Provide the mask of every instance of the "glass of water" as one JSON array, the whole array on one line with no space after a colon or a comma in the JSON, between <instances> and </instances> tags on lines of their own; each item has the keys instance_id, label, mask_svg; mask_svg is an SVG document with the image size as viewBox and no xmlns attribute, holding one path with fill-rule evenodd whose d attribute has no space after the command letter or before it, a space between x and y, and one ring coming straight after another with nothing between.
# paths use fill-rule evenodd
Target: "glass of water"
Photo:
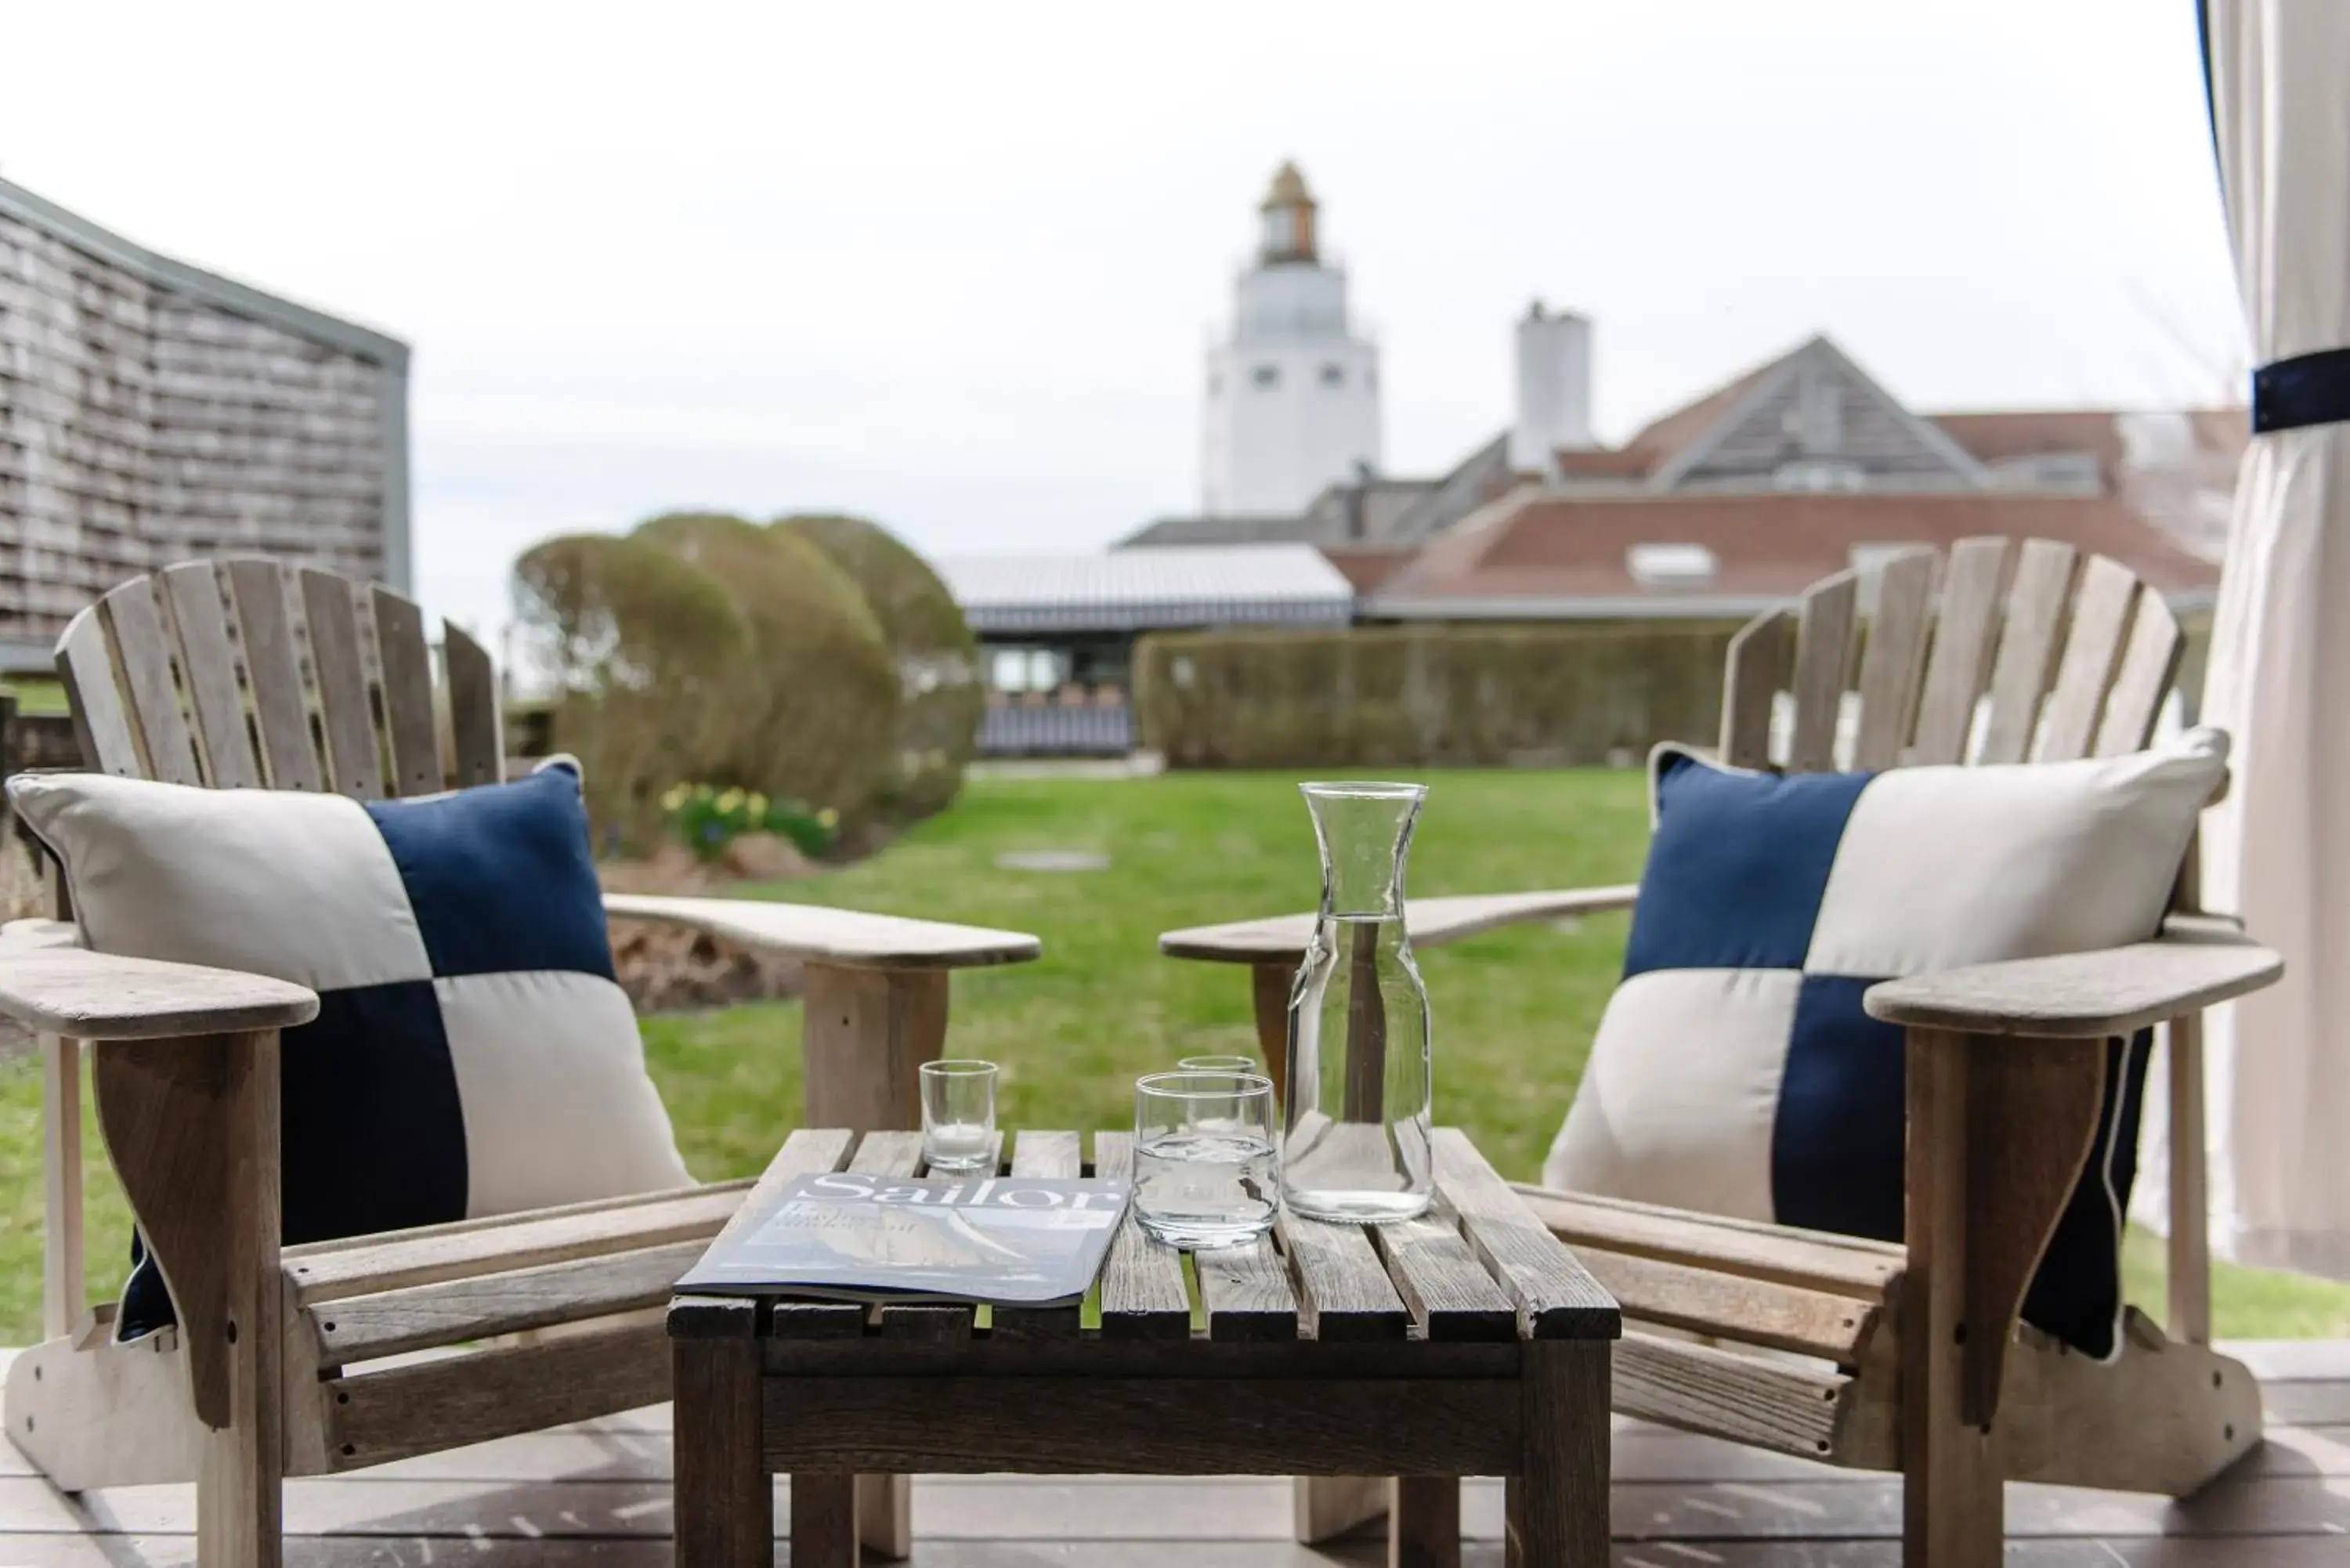
<instances>
[{"instance_id":1,"label":"glass of water","mask_svg":"<svg viewBox=\"0 0 2350 1568\"><path fill-rule=\"evenodd\" d=\"M1138 1220L1152 1236L1173 1246L1198 1249L1239 1244L1263 1235L1273 1224L1279 1200L1273 1084L1256 1074L1194 1070L1149 1075L1137 1081L1133 1202Z\"/></svg>"},{"instance_id":2,"label":"glass of water","mask_svg":"<svg viewBox=\"0 0 2350 1568\"><path fill-rule=\"evenodd\" d=\"M1240 1054L1209 1054L1181 1058L1177 1064L1178 1070L1189 1072L1208 1072L1246 1075L1256 1075L1261 1071L1254 1057Z\"/></svg>"},{"instance_id":3,"label":"glass of water","mask_svg":"<svg viewBox=\"0 0 2350 1568\"><path fill-rule=\"evenodd\" d=\"M924 1157L929 1171L941 1174L966 1173L992 1167L995 1149L997 1068L993 1063L969 1059L951 1059L922 1064L919 1069Z\"/></svg>"}]
</instances>

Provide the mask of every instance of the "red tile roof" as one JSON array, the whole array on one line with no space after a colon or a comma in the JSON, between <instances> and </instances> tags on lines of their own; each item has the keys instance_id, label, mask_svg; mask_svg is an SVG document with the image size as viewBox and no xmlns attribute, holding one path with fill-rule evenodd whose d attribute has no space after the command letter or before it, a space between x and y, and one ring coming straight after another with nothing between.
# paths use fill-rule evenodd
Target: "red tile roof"
<instances>
[{"instance_id":1,"label":"red tile roof","mask_svg":"<svg viewBox=\"0 0 2350 1568\"><path fill-rule=\"evenodd\" d=\"M1763 598L1790 596L1849 565L1855 545L1923 545L1943 547L1974 535L2050 538L2113 556L2166 594L2215 587L2219 568L2191 555L2118 500L1972 492L1946 494L1665 493L1604 497L1565 496L1529 491L1430 541L1414 562L1378 590L1390 600L1484 598ZM1650 588L1631 576L1627 556L1634 545L1702 545L1718 563L1711 584Z\"/></svg>"},{"instance_id":2,"label":"red tile roof","mask_svg":"<svg viewBox=\"0 0 2350 1568\"><path fill-rule=\"evenodd\" d=\"M1981 462L1994 462L2015 458L2061 452L2086 452L2095 453L2106 482L2113 484L2128 454L2123 433L2124 412L2108 410L2040 410L1943 413L1925 415ZM2230 460L2240 457L2250 441L2248 411L2240 407L2182 410L2198 450Z\"/></svg>"},{"instance_id":3,"label":"red tile roof","mask_svg":"<svg viewBox=\"0 0 2350 1568\"><path fill-rule=\"evenodd\" d=\"M1733 403L1789 356L1782 353L1690 402L1658 417L1638 431L1620 448L1559 452L1556 456L1563 475L1582 478L1641 478L1707 431Z\"/></svg>"}]
</instances>

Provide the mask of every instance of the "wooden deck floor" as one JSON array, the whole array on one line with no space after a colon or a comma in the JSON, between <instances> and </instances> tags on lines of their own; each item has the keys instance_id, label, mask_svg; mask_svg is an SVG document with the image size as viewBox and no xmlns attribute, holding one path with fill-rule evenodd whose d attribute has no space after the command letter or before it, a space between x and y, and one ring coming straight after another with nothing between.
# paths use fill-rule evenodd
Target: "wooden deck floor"
<instances>
[{"instance_id":1,"label":"wooden deck floor","mask_svg":"<svg viewBox=\"0 0 2350 1568\"><path fill-rule=\"evenodd\" d=\"M442 1563L647 1568L670 1562L669 1411L664 1407L340 1477L287 1484L288 1563L303 1568ZM2271 1426L2267 1446L2192 1502L2033 1486L2009 1489L2010 1563L2024 1568L2075 1563L2144 1568L2350 1568L2350 1341L2237 1346L2264 1380ZM935 1478L916 1486L917 1568L1291 1568L1384 1562L1382 1540L1366 1535L1319 1552L1290 1543L1288 1485L1277 1480ZM1636 1422L1617 1423L1613 1515L1619 1568L1867 1568L1898 1563L1898 1482L1769 1456ZM150 1486L64 1497L0 1441L0 1568L119 1568L192 1561L193 1489ZM1500 1484L1471 1481L1463 1504L1469 1564L1500 1568Z\"/></svg>"}]
</instances>

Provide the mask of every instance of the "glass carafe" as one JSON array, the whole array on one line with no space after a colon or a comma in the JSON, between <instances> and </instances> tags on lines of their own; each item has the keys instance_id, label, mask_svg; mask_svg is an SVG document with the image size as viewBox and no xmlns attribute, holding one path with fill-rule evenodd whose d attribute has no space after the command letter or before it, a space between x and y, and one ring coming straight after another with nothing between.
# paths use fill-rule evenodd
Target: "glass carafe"
<instances>
[{"instance_id":1,"label":"glass carafe","mask_svg":"<svg viewBox=\"0 0 2350 1568\"><path fill-rule=\"evenodd\" d=\"M1310 1217L1359 1222L1409 1219L1426 1210L1433 1190L1430 1130L1430 1022L1427 994L1404 929L1404 866L1425 786L1393 783L1309 783L1300 786L1313 819L1321 860L1322 893L1315 930L1294 983L1288 1017L1286 1098L1281 1177L1284 1199L1295 1211Z\"/></svg>"}]
</instances>

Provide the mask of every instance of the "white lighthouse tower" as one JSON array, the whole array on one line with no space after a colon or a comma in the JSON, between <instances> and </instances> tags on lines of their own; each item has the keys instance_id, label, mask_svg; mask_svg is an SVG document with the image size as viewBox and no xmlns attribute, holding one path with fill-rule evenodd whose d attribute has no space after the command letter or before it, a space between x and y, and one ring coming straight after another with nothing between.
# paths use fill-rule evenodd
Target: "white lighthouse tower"
<instances>
[{"instance_id":1,"label":"white lighthouse tower","mask_svg":"<svg viewBox=\"0 0 2350 1568\"><path fill-rule=\"evenodd\" d=\"M1381 450L1377 347L1354 334L1347 312L1346 273L1322 262L1317 250L1316 205L1295 164L1283 164L1261 206L1262 230L1256 263L1237 279L1232 331L1209 348L1202 451L1202 510L1208 516L1291 515L1303 510L1327 484L1377 469Z\"/></svg>"}]
</instances>

